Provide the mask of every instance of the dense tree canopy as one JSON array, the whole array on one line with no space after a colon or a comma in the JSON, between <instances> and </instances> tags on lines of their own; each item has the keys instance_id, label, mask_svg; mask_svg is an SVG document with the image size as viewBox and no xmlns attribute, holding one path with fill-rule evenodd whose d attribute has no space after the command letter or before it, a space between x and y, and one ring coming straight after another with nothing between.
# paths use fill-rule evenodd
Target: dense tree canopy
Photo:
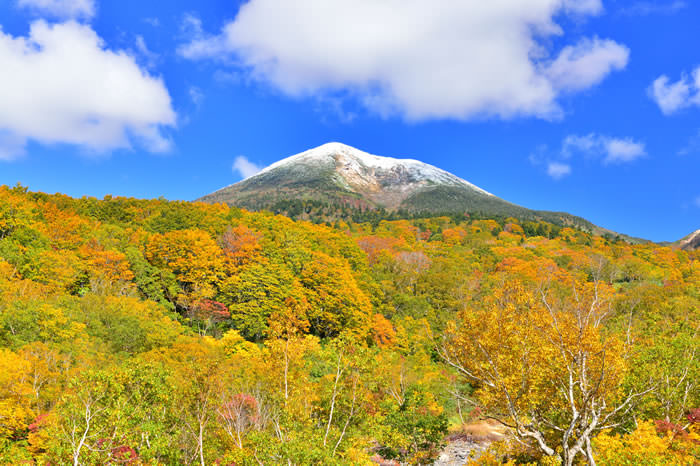
<instances>
[{"instance_id":1,"label":"dense tree canopy","mask_svg":"<svg viewBox=\"0 0 700 466\"><path fill-rule=\"evenodd\" d=\"M542 222L464 216L384 220L374 214L370 222L323 225L217 205L108 197L102 200L33 193L21 187L0 187L0 464L367 464L379 458L426 464L439 451L449 430L458 431L469 418L494 418L507 427L511 440L496 445L478 461L622 464L696 464L699 460L700 381L700 255L648 243L636 245Z\"/></svg>"}]
</instances>

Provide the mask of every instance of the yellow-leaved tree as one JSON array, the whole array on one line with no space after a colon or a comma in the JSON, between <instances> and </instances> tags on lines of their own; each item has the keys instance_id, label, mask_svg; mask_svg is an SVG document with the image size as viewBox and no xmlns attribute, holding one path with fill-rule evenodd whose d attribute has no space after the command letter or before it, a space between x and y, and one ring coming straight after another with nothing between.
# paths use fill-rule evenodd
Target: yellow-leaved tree
<instances>
[{"instance_id":1,"label":"yellow-leaved tree","mask_svg":"<svg viewBox=\"0 0 700 466\"><path fill-rule=\"evenodd\" d=\"M177 297L177 304L188 309L204 299L210 299L216 295L217 289L224 275L224 261L221 249L208 233L200 230L180 230L166 233L153 235L150 239L146 247L145 255L149 262L157 267L166 268L176 275L182 291Z\"/></svg>"},{"instance_id":2,"label":"yellow-leaved tree","mask_svg":"<svg viewBox=\"0 0 700 466\"><path fill-rule=\"evenodd\" d=\"M571 279L537 285L525 285L513 277L504 277L504 281L481 301L460 313L458 321L448 327L444 342L438 346L443 359L476 386L475 400L488 414L510 428L521 439L534 442L544 455L554 457L567 466L573 464L578 454L583 455L590 464L595 464L591 441L598 432L618 425L632 407L635 400L647 391L622 393L621 382L627 370L625 356L627 349L619 337L606 334L601 326L611 311L612 288L596 279L584 282Z\"/></svg>"},{"instance_id":3,"label":"yellow-leaved tree","mask_svg":"<svg viewBox=\"0 0 700 466\"><path fill-rule=\"evenodd\" d=\"M0 441L26 429L34 415L31 404L33 394L30 379L30 364L18 355L7 349L0 349Z\"/></svg>"}]
</instances>

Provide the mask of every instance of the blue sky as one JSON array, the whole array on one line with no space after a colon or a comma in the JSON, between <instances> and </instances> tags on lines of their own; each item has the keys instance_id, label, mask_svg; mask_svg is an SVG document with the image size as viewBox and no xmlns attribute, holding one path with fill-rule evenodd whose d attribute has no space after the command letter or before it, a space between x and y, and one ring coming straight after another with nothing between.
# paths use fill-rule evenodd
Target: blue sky
<instances>
[{"instance_id":1,"label":"blue sky","mask_svg":"<svg viewBox=\"0 0 700 466\"><path fill-rule=\"evenodd\" d=\"M571 212L613 230L658 241L675 240L700 227L700 70L700 5L691 1L547 0L473 2L416 0L285 0L145 2L141 0L5 0L0 5L0 185L21 183L33 190L102 197L106 194L191 200L232 183L256 168L329 141L339 141L378 155L415 158L448 170L507 200L532 208Z\"/></svg>"}]
</instances>

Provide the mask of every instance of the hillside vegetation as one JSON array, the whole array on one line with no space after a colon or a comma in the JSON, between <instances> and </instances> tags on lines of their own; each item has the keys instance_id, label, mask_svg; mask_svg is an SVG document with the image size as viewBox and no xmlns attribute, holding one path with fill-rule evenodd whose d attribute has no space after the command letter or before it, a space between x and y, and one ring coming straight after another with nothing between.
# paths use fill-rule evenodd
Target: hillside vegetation
<instances>
[{"instance_id":1,"label":"hillside vegetation","mask_svg":"<svg viewBox=\"0 0 700 466\"><path fill-rule=\"evenodd\" d=\"M700 254L650 244L637 245L542 221L454 216L356 222L338 219L326 226L268 213L254 213L225 205L107 197L103 200L34 193L20 186L0 188L0 464L372 464L380 459L427 465L441 449L448 434L459 434L469 422L497 418L509 434L476 460L484 464L511 463L571 464L595 459L598 464L696 464L700 459Z\"/></svg>"},{"instance_id":2,"label":"hillside vegetation","mask_svg":"<svg viewBox=\"0 0 700 466\"><path fill-rule=\"evenodd\" d=\"M597 235L621 236L625 241L637 243L646 241L619 234L596 225L583 218L566 213L528 209L497 197L459 177L438 168L416 160L391 158L373 155L340 143L328 143L279 161L248 178L204 196L198 201L224 204L255 211L265 210L319 223L340 220L357 222L442 216L468 216L514 218L521 222L547 222L563 227L572 227Z\"/></svg>"}]
</instances>

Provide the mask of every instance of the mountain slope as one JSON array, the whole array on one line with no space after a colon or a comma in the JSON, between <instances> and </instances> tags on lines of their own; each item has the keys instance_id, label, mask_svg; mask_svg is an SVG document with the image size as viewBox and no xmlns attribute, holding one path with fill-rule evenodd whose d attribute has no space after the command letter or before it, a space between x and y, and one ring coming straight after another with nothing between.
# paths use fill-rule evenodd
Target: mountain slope
<instances>
[{"instance_id":1,"label":"mountain slope","mask_svg":"<svg viewBox=\"0 0 700 466\"><path fill-rule=\"evenodd\" d=\"M700 249L700 230L698 230L678 241L678 242L674 244L684 250L691 251Z\"/></svg>"},{"instance_id":2,"label":"mountain slope","mask_svg":"<svg viewBox=\"0 0 700 466\"><path fill-rule=\"evenodd\" d=\"M309 198L348 199L367 206L382 207L391 210L401 208L404 201L416 194L440 186L447 186L469 193L473 196L486 199L495 197L482 189L445 171L415 160L404 160L375 156L339 143L329 143L274 163L254 176L202 198L206 201L222 201L240 205L259 204L260 198L287 198L291 193L294 197Z\"/></svg>"},{"instance_id":3,"label":"mountain slope","mask_svg":"<svg viewBox=\"0 0 700 466\"><path fill-rule=\"evenodd\" d=\"M574 226L597 234L614 233L598 227L585 219L565 213L531 210L506 201L448 172L416 160L375 156L340 143L329 143L284 159L269 166L256 175L198 199L205 202L222 202L252 210L269 209L278 202L292 200L311 200L363 209L385 209L389 211L402 211L431 214L458 213L477 213L502 216L511 216L526 220L542 220L562 225Z\"/></svg>"}]
</instances>

